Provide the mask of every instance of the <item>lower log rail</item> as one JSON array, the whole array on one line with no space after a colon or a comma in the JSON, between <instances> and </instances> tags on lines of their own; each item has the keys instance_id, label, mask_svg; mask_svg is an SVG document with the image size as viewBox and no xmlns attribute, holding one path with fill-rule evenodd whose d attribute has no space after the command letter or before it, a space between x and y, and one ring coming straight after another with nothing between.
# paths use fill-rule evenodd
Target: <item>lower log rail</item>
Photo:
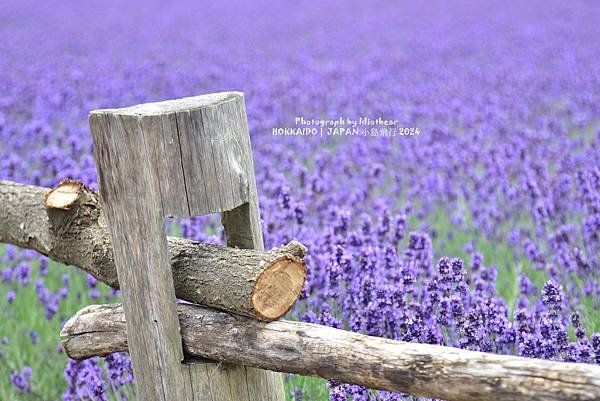
<instances>
[{"instance_id":1,"label":"lower log rail","mask_svg":"<svg viewBox=\"0 0 600 401\"><path fill-rule=\"evenodd\" d=\"M584 364L558 362L470 351L444 346L410 343L369 336L309 323L285 321L264 322L191 304L179 304L178 311L185 353L189 355L282 372L295 373L362 385L371 388L455 401L530 400L537 401L558 400L600 400L600 366ZM128 350L124 313L120 304L94 305L84 308L66 323L61 333L65 338L62 342L63 349L73 359L83 359Z\"/></svg>"}]
</instances>

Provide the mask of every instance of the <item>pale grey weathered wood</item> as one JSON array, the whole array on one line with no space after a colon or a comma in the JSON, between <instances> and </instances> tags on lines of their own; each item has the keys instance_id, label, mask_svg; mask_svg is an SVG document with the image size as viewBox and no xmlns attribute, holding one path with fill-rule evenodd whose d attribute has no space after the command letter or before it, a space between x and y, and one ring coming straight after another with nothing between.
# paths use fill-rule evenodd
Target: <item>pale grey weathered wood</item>
<instances>
[{"instance_id":1,"label":"pale grey weathered wood","mask_svg":"<svg viewBox=\"0 0 600 401\"><path fill-rule=\"evenodd\" d=\"M227 401L235 399L234 395L231 390L229 373L225 367L220 363L211 363L206 365L207 376L212 380L209 380L210 386L210 391L214 401Z\"/></svg>"},{"instance_id":2,"label":"pale grey weathered wood","mask_svg":"<svg viewBox=\"0 0 600 401\"><path fill-rule=\"evenodd\" d=\"M250 396L250 391L248 387L247 373L246 368L242 365L235 365L227 363L223 363L219 362L215 368L223 369L227 370L228 383L232 396L237 396L237 400L242 401L254 401ZM260 369L259 372L263 372Z\"/></svg>"},{"instance_id":3,"label":"pale grey weathered wood","mask_svg":"<svg viewBox=\"0 0 600 401\"><path fill-rule=\"evenodd\" d=\"M218 183L216 173L212 159L211 151L207 136L193 135L195 131L203 132L201 120L193 122L190 111L182 111L177 113L177 121L181 144L182 158L182 162L184 166L184 175L188 192L188 198L191 215L213 213L219 210L220 202L217 191ZM192 190L205 195L194 197L189 200L189 194ZM200 154L204 157L195 157Z\"/></svg>"},{"instance_id":4,"label":"pale grey weathered wood","mask_svg":"<svg viewBox=\"0 0 600 401\"><path fill-rule=\"evenodd\" d=\"M101 194L107 219L128 326L129 351L131 355L138 398L145 400L168 401L184 401L186 397L181 365L183 354L176 312L174 286L169 264L160 192L159 179L155 173L148 154L140 120L133 116L111 113L91 112L90 123L95 145L97 169Z\"/></svg>"},{"instance_id":5,"label":"pale grey weathered wood","mask_svg":"<svg viewBox=\"0 0 600 401\"><path fill-rule=\"evenodd\" d=\"M363 385L367 387L447 400L465 401L526 400L539 401L600 400L600 366L588 364L568 363L478 352L443 346L403 342L364 335L313 324L280 320L266 323L194 305L177 305L186 354L278 371L317 376L338 381ZM85 308L66 323L62 334L72 336L62 341L67 354L78 359L127 349L124 318L120 305L97 305Z\"/></svg>"},{"instance_id":6,"label":"pale grey weathered wood","mask_svg":"<svg viewBox=\"0 0 600 401\"><path fill-rule=\"evenodd\" d=\"M250 139L249 135L235 135L227 148L230 153L229 162L233 189L239 183L240 195L248 197L248 202L243 204L232 210L226 210L220 215L226 234L228 246L263 251L264 245L260 220L259 206ZM252 401L281 401L285 400L283 377L280 373L260 370L252 367L241 367L245 372L245 382L240 374L236 375L237 385L233 377L229 377L233 387L242 387L244 382L247 383L248 398ZM248 132L246 112L244 102L230 103L223 110L231 122L231 128L235 131ZM235 396L230 401L238 400ZM215 117L208 120L216 121ZM235 157L238 153L242 157ZM234 177L237 172L238 177Z\"/></svg>"},{"instance_id":7,"label":"pale grey weathered wood","mask_svg":"<svg viewBox=\"0 0 600 401\"><path fill-rule=\"evenodd\" d=\"M190 214L185 183L183 175L180 146L175 114L146 115L141 121L149 155L154 172L159 179L162 207L165 215L189 216Z\"/></svg>"},{"instance_id":8,"label":"pale grey weathered wood","mask_svg":"<svg viewBox=\"0 0 600 401\"><path fill-rule=\"evenodd\" d=\"M258 208L258 198L256 184L254 175L248 177L248 196L249 202L242 205L234 209L221 214L221 219L226 231L227 235L228 246L236 246L263 250L264 246L260 221L260 214ZM235 112L238 129L248 132L245 105ZM254 165L251 151L249 152L242 152L241 165L249 171L254 171ZM236 146L242 149L251 149L250 139L248 135L237 139Z\"/></svg>"},{"instance_id":9,"label":"pale grey weathered wood","mask_svg":"<svg viewBox=\"0 0 600 401\"><path fill-rule=\"evenodd\" d=\"M183 217L220 212L232 209L248 201L248 175L247 161L251 151L246 121L239 121L246 118L243 94L239 92L224 92L214 94L140 105L119 109L107 109L95 111L91 114L118 115L127 120L140 120L146 143L147 153L161 187L161 203L165 208L165 214ZM180 205L184 198L181 194L187 194L188 211L184 215L185 210Z\"/></svg>"},{"instance_id":10,"label":"pale grey weathered wood","mask_svg":"<svg viewBox=\"0 0 600 401\"><path fill-rule=\"evenodd\" d=\"M263 247L250 142L247 127L243 95L237 91L217 94L135 106L129 108L100 110L90 113L90 123L96 147L101 195L108 209L106 213L115 252L115 260L123 294L128 327L130 348L139 398L160 401L189 399L195 377L202 381L198 366L178 364L182 359L180 338L177 329L177 315L175 311L173 281L169 269L166 241L161 219L170 214L184 216L237 210L224 219L229 244L263 251ZM256 400L284 401L282 377L274 372L246 371L244 383L259 394ZM237 394L218 394L226 374L217 370L207 380L214 397L232 401L240 398ZM175 159L164 160L158 148L169 154L176 153L175 135L167 136L165 126L172 128L172 120L176 123L181 166L180 175ZM125 257L125 245L132 245L137 252L129 261ZM124 242L127 225L138 225L129 235L129 242ZM131 207L144 210L136 214L127 210ZM168 191L178 191L178 196L170 198ZM145 307L152 311L148 316L143 313ZM142 231L149 233L144 239ZM261 294L258 290L252 299ZM183 194L187 195L183 205ZM241 235L235 233L239 228Z\"/></svg>"}]
</instances>

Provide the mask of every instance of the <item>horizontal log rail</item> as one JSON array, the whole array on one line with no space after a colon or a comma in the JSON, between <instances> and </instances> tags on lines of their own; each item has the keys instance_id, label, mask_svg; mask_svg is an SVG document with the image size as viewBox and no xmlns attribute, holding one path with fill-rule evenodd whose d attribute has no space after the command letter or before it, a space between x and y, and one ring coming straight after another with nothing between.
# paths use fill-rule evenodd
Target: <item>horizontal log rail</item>
<instances>
[{"instance_id":1,"label":"horizontal log rail","mask_svg":"<svg viewBox=\"0 0 600 401\"><path fill-rule=\"evenodd\" d=\"M167 237L171 265L177 298L263 320L274 320L284 315L296 301L302 290L306 276L306 267L302 260L307 250L302 244L293 241L282 247L267 252L218 246L175 237ZM77 181L66 180L53 189L4 181L0 181L0 241L35 250L57 261L80 268L113 288L119 288L118 280L110 237L98 195Z\"/></svg>"},{"instance_id":2,"label":"horizontal log rail","mask_svg":"<svg viewBox=\"0 0 600 401\"><path fill-rule=\"evenodd\" d=\"M266 252L225 248L169 236L168 245L177 296L183 299L226 310L222 312L198 305L180 304L178 310L185 355L284 372L311 375L373 388L449 400L600 400L600 366L558 362L476 352L441 346L409 343L368 336L308 323L284 321L265 322L279 317L295 302L304 283L306 269L302 260L307 248L294 241L281 248ZM55 260L79 267L110 286L119 288L108 231L97 194L75 181L66 181L53 190L45 188L0 181L0 241L35 250ZM67 322L61 334L66 337L62 343L67 355L77 359L127 350L125 318L120 305L93 305L85 308ZM247 272L240 275L240 267Z\"/></svg>"},{"instance_id":3,"label":"horizontal log rail","mask_svg":"<svg viewBox=\"0 0 600 401\"><path fill-rule=\"evenodd\" d=\"M478 352L443 346L410 343L369 336L309 323L286 321L263 322L195 305L179 304L178 310L184 348L187 355L283 372L311 375L372 388L454 401L531 400L535 401L600 400L600 366L585 364L559 362ZM87 306L66 323L61 333L63 349L71 358L80 359L128 350L125 320L121 304Z\"/></svg>"}]
</instances>

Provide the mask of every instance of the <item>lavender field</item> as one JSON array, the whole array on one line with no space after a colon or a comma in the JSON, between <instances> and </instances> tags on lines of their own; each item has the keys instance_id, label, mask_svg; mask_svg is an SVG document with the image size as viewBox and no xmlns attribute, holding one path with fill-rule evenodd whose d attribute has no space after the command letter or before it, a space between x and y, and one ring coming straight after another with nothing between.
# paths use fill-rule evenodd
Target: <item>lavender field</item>
<instances>
[{"instance_id":1,"label":"lavender field","mask_svg":"<svg viewBox=\"0 0 600 401\"><path fill-rule=\"evenodd\" d=\"M51 187L69 176L97 188L92 141L86 116L92 110L236 89L245 93L266 248L296 239L307 245L309 277L302 298L287 317L382 337L553 360L600 364L600 4L593 1L510 1L492 5L477 1L437 2L274 2L264 1L204 2L182 1L169 5L162 2L0 2L0 179ZM0 400L134 400L131 367L126 353L79 362L69 361L58 346L61 324L86 304L118 301L119 294L73 267L63 266L31 251L0 245ZM419 135L273 135L273 128L296 127L296 118L324 120L367 118L397 120L400 127L418 129ZM285 379L289 400L416 400L412 396L373 391L357 386L291 375ZM218 215L179 222L172 230L189 238L221 244L223 237Z\"/></svg>"}]
</instances>

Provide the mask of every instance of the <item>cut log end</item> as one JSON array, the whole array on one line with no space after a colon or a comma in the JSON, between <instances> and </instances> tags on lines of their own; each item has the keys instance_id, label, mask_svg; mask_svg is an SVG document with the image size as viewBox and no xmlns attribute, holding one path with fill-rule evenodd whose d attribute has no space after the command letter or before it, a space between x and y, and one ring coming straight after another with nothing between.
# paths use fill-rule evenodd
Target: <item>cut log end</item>
<instances>
[{"instance_id":1,"label":"cut log end","mask_svg":"<svg viewBox=\"0 0 600 401\"><path fill-rule=\"evenodd\" d=\"M67 179L63 181L56 187L45 194L45 204L47 208L68 210L76 203L85 187L80 181Z\"/></svg>"},{"instance_id":2,"label":"cut log end","mask_svg":"<svg viewBox=\"0 0 600 401\"><path fill-rule=\"evenodd\" d=\"M191 303L200 304L265 321L276 320L288 311L304 286L305 268L302 260L308 249L296 240L268 251L217 246L174 237L166 237L176 296ZM0 241L35 250L56 261L80 268L113 288L119 288L119 284L112 243L99 197L93 190L77 180L64 180L53 189L24 185L0 180L0 213L2 220L0 227ZM254 246L254 242L239 238L235 241L247 248ZM129 249L124 257L130 257Z\"/></svg>"},{"instance_id":3,"label":"cut log end","mask_svg":"<svg viewBox=\"0 0 600 401\"><path fill-rule=\"evenodd\" d=\"M296 257L284 256L277 259L268 266L258 277L251 296L252 307L261 318L268 321L276 320L286 314L295 303L303 289L306 278L306 267L303 261Z\"/></svg>"}]
</instances>

